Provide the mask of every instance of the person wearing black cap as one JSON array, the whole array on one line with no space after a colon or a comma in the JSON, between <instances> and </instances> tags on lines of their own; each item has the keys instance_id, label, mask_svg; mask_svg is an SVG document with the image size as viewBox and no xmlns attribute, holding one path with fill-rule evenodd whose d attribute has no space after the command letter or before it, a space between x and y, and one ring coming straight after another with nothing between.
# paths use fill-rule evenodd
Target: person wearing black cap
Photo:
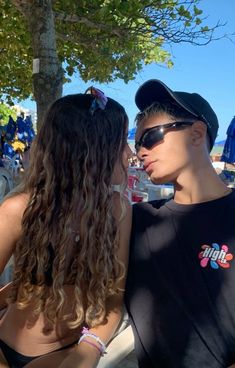
<instances>
[{"instance_id":1,"label":"person wearing black cap","mask_svg":"<svg viewBox=\"0 0 235 368\"><path fill-rule=\"evenodd\" d=\"M213 168L209 155L217 135L218 127L217 116L207 101L200 94L174 91L158 80L148 80L136 92L136 103L141 112L137 115L136 146L137 154L150 178L154 184L172 183L174 187L174 197L169 200L157 200L147 203L137 203L133 209L133 225L131 241L129 267L125 298L135 337L135 348L140 368L185 368L228 367L235 363L235 258L235 193L223 183Z\"/></svg>"}]
</instances>

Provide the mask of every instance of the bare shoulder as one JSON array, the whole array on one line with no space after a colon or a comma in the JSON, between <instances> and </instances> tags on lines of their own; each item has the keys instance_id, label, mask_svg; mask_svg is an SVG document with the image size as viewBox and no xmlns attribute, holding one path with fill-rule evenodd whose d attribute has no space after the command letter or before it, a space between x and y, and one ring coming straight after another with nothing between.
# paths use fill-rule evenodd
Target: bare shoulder
<instances>
[{"instance_id":1,"label":"bare shoulder","mask_svg":"<svg viewBox=\"0 0 235 368\"><path fill-rule=\"evenodd\" d=\"M22 228L22 217L28 202L28 196L24 194L18 194L11 197L6 198L3 202L0 207L0 232L1 236L0 241L0 274L2 273L7 263L14 252L15 246L21 234Z\"/></svg>"},{"instance_id":2,"label":"bare shoulder","mask_svg":"<svg viewBox=\"0 0 235 368\"><path fill-rule=\"evenodd\" d=\"M4 215L11 218L17 219L17 218L21 219L26 208L29 200L29 195L24 193L20 194L18 194L11 197L6 198L1 204L0 207L0 216Z\"/></svg>"}]
</instances>

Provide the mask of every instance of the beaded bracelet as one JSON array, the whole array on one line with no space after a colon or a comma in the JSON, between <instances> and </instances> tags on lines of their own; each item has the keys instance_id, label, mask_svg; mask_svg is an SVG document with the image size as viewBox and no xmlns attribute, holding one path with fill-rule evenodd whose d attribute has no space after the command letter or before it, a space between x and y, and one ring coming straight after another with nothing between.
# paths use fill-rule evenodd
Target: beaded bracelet
<instances>
[{"instance_id":1,"label":"beaded bracelet","mask_svg":"<svg viewBox=\"0 0 235 368\"><path fill-rule=\"evenodd\" d=\"M106 351L106 346L104 342L96 335L94 333L90 332L88 328L84 327L83 327L82 331L82 335L79 340L77 344L80 344L82 341L87 342L87 340L83 340L87 337L93 338L100 346L101 347L96 346L99 350L102 356Z\"/></svg>"},{"instance_id":2,"label":"beaded bracelet","mask_svg":"<svg viewBox=\"0 0 235 368\"><path fill-rule=\"evenodd\" d=\"M89 341L85 339L82 340L82 341L92 346L98 350L101 355L102 355L102 352L100 347L99 347L95 344L90 341Z\"/></svg>"}]
</instances>

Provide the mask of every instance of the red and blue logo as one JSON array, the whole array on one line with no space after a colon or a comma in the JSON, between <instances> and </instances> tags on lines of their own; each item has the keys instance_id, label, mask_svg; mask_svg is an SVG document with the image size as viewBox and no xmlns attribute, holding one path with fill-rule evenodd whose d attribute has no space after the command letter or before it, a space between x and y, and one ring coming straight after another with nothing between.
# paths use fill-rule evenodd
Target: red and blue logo
<instances>
[{"instance_id":1,"label":"red and blue logo","mask_svg":"<svg viewBox=\"0 0 235 368\"><path fill-rule=\"evenodd\" d=\"M201 246L202 251L199 254L200 263L201 267L205 268L208 264L214 269L223 268L225 269L230 268L230 261L232 261L233 257L233 256L230 252L229 254L229 249L227 245L222 245L220 249L220 247L217 243L213 243L212 246L206 244Z\"/></svg>"}]
</instances>

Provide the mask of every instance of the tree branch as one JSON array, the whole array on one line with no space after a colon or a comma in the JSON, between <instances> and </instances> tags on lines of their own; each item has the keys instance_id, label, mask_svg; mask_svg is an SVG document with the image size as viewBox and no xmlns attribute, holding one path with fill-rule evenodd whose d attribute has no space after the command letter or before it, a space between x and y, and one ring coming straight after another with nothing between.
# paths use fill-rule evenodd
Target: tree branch
<instances>
[{"instance_id":1,"label":"tree branch","mask_svg":"<svg viewBox=\"0 0 235 368\"><path fill-rule=\"evenodd\" d=\"M54 12L55 19L58 20L65 22L73 23L82 24L90 28L102 30L109 32L109 33L118 37L123 37L122 33L118 26L117 28L109 25L96 22L94 22L85 17L80 17L76 15L67 15L66 13L60 12Z\"/></svg>"}]
</instances>

